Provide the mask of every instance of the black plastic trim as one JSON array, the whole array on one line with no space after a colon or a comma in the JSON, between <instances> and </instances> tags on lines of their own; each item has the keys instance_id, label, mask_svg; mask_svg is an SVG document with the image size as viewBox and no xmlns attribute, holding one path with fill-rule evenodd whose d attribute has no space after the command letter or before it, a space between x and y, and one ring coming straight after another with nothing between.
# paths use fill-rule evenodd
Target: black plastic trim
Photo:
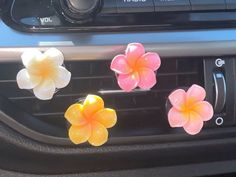
<instances>
[{"instance_id":1,"label":"black plastic trim","mask_svg":"<svg viewBox=\"0 0 236 177\"><path fill-rule=\"evenodd\" d=\"M235 165L236 167L236 160L231 160L233 161L225 161L208 163L194 164L186 165L182 165L167 167L144 168L140 169L123 170L119 171L111 171L92 173L84 173L70 174L46 175L46 174L42 176L46 177L125 177L123 176L132 177L142 177L147 176L154 177L194 177L206 175L210 177L215 177L215 174L216 175L220 175L216 177L218 177L221 175L225 175L224 177L228 176L229 177L233 177L235 174L232 173L236 172ZM0 177L32 177L41 176L41 175L16 172L3 170L0 170ZM214 176L210 176L210 175L214 175Z\"/></svg>"}]
</instances>

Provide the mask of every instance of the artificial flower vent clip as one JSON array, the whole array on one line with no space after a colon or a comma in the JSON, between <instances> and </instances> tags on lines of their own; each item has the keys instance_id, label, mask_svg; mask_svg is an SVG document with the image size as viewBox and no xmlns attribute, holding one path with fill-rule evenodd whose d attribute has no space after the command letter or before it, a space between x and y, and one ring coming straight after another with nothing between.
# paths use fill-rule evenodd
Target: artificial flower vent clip
<instances>
[{"instance_id":1,"label":"artificial flower vent clip","mask_svg":"<svg viewBox=\"0 0 236 177\"><path fill-rule=\"evenodd\" d=\"M183 89L178 89L174 91L169 95L168 99L172 106L169 111L168 114L168 119L170 126L174 128L179 127L183 127L186 132L191 135L195 135L199 133L202 129L205 121L208 121L212 119L214 113L212 105L208 102L204 100L206 96L206 92L204 88L198 85L194 84L186 91Z\"/></svg>"},{"instance_id":2,"label":"artificial flower vent clip","mask_svg":"<svg viewBox=\"0 0 236 177\"><path fill-rule=\"evenodd\" d=\"M83 101L83 103L78 102L70 106L67 110L64 115L67 120L71 125L68 134L71 141L75 144L79 144L84 143L88 141L92 146L100 146L104 144L108 141L108 128L112 128L116 123L117 121L117 117L116 112L114 109L106 108L104 106L104 102L102 98L98 96L94 95L88 95Z\"/></svg>"},{"instance_id":3,"label":"artificial flower vent clip","mask_svg":"<svg viewBox=\"0 0 236 177\"><path fill-rule=\"evenodd\" d=\"M142 89L151 89L156 83L157 82L156 77L156 73L155 73L159 68L161 65L161 60L158 54L153 52L149 52L145 53L145 49L143 45L139 43L130 43L127 47L125 53L126 54L122 54L115 56L111 63L110 68L113 72L114 71L117 76L118 84L123 91L129 92L138 87Z\"/></svg>"},{"instance_id":4,"label":"artificial flower vent clip","mask_svg":"<svg viewBox=\"0 0 236 177\"><path fill-rule=\"evenodd\" d=\"M71 74L63 65L64 61L64 57L62 52L55 48L50 48L43 53L36 49L31 49L24 52L21 57L23 64L25 68L19 71L16 78L19 89L24 89L33 90L34 95L41 100L48 100L52 99L53 95L55 94L56 90L66 87L69 83L71 79Z\"/></svg>"}]
</instances>

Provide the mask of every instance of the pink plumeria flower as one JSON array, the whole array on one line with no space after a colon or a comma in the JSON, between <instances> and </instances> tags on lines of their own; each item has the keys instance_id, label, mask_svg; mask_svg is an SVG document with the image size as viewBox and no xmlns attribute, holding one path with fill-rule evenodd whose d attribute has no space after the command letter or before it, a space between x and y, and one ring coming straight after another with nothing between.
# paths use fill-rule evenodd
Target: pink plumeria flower
<instances>
[{"instance_id":1,"label":"pink plumeria flower","mask_svg":"<svg viewBox=\"0 0 236 177\"><path fill-rule=\"evenodd\" d=\"M156 83L156 76L155 71L159 69L161 62L159 55L155 53L150 52L146 53L143 45L139 43L132 43L128 45L126 50L125 55L118 55L113 59L110 67L118 76L118 83L121 89L122 89L127 92L129 92L136 88L136 87L140 87L142 89L151 89Z\"/></svg>"},{"instance_id":2,"label":"pink plumeria flower","mask_svg":"<svg viewBox=\"0 0 236 177\"><path fill-rule=\"evenodd\" d=\"M191 135L195 135L199 133L203 127L204 121L208 121L212 118L214 113L212 105L208 102L204 100L206 96L206 92L205 89L198 85L193 84L186 92L182 89L180 89L176 90L169 95L169 99L173 107L170 110L168 114L168 120L171 127L183 127L186 132Z\"/></svg>"}]
</instances>

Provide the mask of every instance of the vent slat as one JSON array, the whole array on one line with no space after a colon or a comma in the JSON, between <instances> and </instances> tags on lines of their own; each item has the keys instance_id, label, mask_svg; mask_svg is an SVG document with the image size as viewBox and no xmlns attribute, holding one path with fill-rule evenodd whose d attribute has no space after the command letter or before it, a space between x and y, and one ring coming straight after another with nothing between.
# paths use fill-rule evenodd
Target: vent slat
<instances>
[{"instance_id":1,"label":"vent slat","mask_svg":"<svg viewBox=\"0 0 236 177\"><path fill-rule=\"evenodd\" d=\"M74 80L85 80L100 79L114 79L114 76L112 75L106 76L108 75L105 75L101 76L90 76L84 77L86 76L78 77L73 77L71 78L72 82ZM194 75L199 73L196 72L178 72L174 73L158 73L159 78L161 76L170 76L174 75L172 76L184 75L188 74L189 75ZM0 83L7 83L11 82L15 84L16 84L16 79L12 78L13 79L5 80L7 79L0 80ZM16 75L13 76L16 77Z\"/></svg>"},{"instance_id":2,"label":"vent slat","mask_svg":"<svg viewBox=\"0 0 236 177\"><path fill-rule=\"evenodd\" d=\"M104 90L119 90L119 87L118 87L114 77L110 77L112 78L107 78L85 79L81 79L71 80L71 81L70 85L65 88L58 91L59 92L55 94L55 97L78 96L84 95L86 94L88 90L92 93L96 93L100 91L101 89ZM185 85L187 86L194 81L198 82L198 77L196 73L187 73L185 76L182 72L181 74L171 74L167 75L167 74L163 75L159 74L157 76L158 83L154 87L152 91L157 92L159 92L159 89L171 89L175 88L178 84L177 81L181 85ZM0 81L1 86L0 90L0 94L4 95L12 99L30 99L35 97L29 92L31 91L23 90L19 89L16 83L17 82L2 82Z\"/></svg>"},{"instance_id":3,"label":"vent slat","mask_svg":"<svg viewBox=\"0 0 236 177\"><path fill-rule=\"evenodd\" d=\"M121 109L117 109L116 111L121 113L128 114L130 113L128 112L133 112L137 111L141 112L148 111L154 111L159 110L162 108L160 107L141 107L139 108L133 108ZM39 117L43 116L41 117L45 116L43 117L52 116L64 116L64 112L50 112L52 113L46 112L48 113L34 113L33 116Z\"/></svg>"}]
</instances>

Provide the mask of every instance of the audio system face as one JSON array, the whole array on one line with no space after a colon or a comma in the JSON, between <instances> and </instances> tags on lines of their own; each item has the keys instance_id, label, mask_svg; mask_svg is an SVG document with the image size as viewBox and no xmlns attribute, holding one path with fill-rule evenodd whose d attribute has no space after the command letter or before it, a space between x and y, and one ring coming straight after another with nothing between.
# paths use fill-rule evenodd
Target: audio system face
<instances>
[{"instance_id":1,"label":"audio system face","mask_svg":"<svg viewBox=\"0 0 236 177\"><path fill-rule=\"evenodd\" d=\"M127 30L136 28L140 30L149 27L148 29L165 28L187 28L205 25L210 25L214 22L214 25L220 25L219 21L231 22L236 20L236 0L155 0L14 0L5 2L5 0L0 0L0 9L9 7L7 11L3 15L3 20L13 27L14 27L20 30L35 31L67 31L74 30L87 31L94 30L98 31L113 30ZM225 13L230 13L230 15L225 15ZM3 4L8 4L8 6Z\"/></svg>"}]
</instances>

